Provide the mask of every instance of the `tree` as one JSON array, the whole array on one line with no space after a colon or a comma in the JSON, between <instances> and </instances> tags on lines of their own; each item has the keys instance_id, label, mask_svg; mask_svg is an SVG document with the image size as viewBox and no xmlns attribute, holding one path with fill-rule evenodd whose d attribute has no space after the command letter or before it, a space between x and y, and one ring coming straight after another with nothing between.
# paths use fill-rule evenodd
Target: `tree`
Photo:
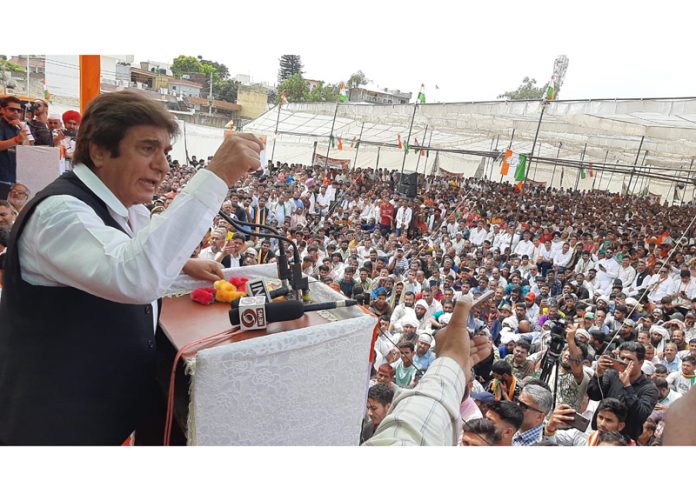
<instances>
[{"instance_id":1,"label":"tree","mask_svg":"<svg viewBox=\"0 0 696 501\"><path fill-rule=\"evenodd\" d=\"M305 99L308 102L334 102L338 100L339 89L338 85L334 85L330 84L325 86L321 82L310 92L309 92Z\"/></svg>"},{"instance_id":2,"label":"tree","mask_svg":"<svg viewBox=\"0 0 696 501\"><path fill-rule=\"evenodd\" d=\"M236 102L239 85L239 82L235 80L221 80L220 82L214 83L214 95L219 99L230 102Z\"/></svg>"},{"instance_id":3,"label":"tree","mask_svg":"<svg viewBox=\"0 0 696 501\"><path fill-rule=\"evenodd\" d=\"M278 79L279 83L283 83L293 75L298 75L302 77L303 72L302 70L303 66L299 55L282 55L279 61L280 63L280 67L278 75Z\"/></svg>"},{"instance_id":4,"label":"tree","mask_svg":"<svg viewBox=\"0 0 696 501\"><path fill-rule=\"evenodd\" d=\"M211 67L216 71L218 75L221 80L225 80L229 79L229 69L223 64L217 62L204 59L200 56L198 56L199 60L202 65L207 65Z\"/></svg>"},{"instance_id":5,"label":"tree","mask_svg":"<svg viewBox=\"0 0 696 501\"><path fill-rule=\"evenodd\" d=\"M4 55L0 55L0 71L8 71L16 73L25 73L25 68L17 64L7 60L7 57Z\"/></svg>"},{"instance_id":6,"label":"tree","mask_svg":"<svg viewBox=\"0 0 696 501\"><path fill-rule=\"evenodd\" d=\"M280 101L280 96L284 91L288 102L303 102L307 101L309 90L309 85L306 80L304 80L300 74L293 74L284 81L278 86L278 96L277 101Z\"/></svg>"},{"instance_id":7,"label":"tree","mask_svg":"<svg viewBox=\"0 0 696 501\"><path fill-rule=\"evenodd\" d=\"M497 99L520 100L534 100L542 98L544 91L544 87L536 87L536 80L525 76L522 84L515 91L509 91L497 96Z\"/></svg>"},{"instance_id":8,"label":"tree","mask_svg":"<svg viewBox=\"0 0 696 501\"><path fill-rule=\"evenodd\" d=\"M347 82L347 86L350 90L350 88L356 88L360 86L360 85L364 85L368 83L368 81L365 75L361 70L356 71L358 72L353 73Z\"/></svg>"},{"instance_id":9,"label":"tree","mask_svg":"<svg viewBox=\"0 0 696 501\"><path fill-rule=\"evenodd\" d=\"M172 73L178 78L185 74L192 73L202 73L202 67L200 61L196 57L190 56L181 55L174 59L172 66Z\"/></svg>"}]
</instances>

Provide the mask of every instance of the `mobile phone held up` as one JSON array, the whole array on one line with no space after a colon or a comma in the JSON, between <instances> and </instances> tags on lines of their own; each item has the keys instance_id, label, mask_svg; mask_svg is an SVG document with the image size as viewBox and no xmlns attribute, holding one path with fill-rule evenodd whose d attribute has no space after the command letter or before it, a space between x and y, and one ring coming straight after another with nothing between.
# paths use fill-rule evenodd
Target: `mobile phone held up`
<instances>
[{"instance_id":1,"label":"mobile phone held up","mask_svg":"<svg viewBox=\"0 0 696 501\"><path fill-rule=\"evenodd\" d=\"M614 369L618 372L622 372L626 369L627 365L626 363L621 360L617 359L612 359L613 369Z\"/></svg>"},{"instance_id":2,"label":"mobile phone held up","mask_svg":"<svg viewBox=\"0 0 696 501\"><path fill-rule=\"evenodd\" d=\"M472 309L477 307L484 303L493 296L495 292L493 290L489 290L480 295L479 297L474 299L474 301L472 305Z\"/></svg>"},{"instance_id":3,"label":"mobile phone held up","mask_svg":"<svg viewBox=\"0 0 696 501\"><path fill-rule=\"evenodd\" d=\"M573 421L569 422L568 421L568 425L573 428L577 429L582 432L585 432L589 426L590 420L584 417L580 414L576 412L573 416Z\"/></svg>"}]
</instances>

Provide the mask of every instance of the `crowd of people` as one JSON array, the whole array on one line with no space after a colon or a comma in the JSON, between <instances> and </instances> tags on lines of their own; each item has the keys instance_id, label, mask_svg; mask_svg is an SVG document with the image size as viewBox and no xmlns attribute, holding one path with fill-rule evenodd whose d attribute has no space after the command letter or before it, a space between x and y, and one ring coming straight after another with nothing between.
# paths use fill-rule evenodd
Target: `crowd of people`
<instances>
[{"instance_id":1,"label":"crowd of people","mask_svg":"<svg viewBox=\"0 0 696 501\"><path fill-rule=\"evenodd\" d=\"M461 445L660 445L665 411L696 383L696 231L693 226L694 205L668 206L648 199L599 191L583 192L526 185L521 192L509 184L445 175L418 175L418 193L413 199L401 193L398 172L374 168L349 170L268 161L267 165L232 186L221 208L239 221L273 225L300 247L303 273L362 303L380 319L362 437L365 442L375 433L400 393L417 386L437 357L438 333L450 323L456 301L465 295L477 301L468 318L468 329L473 336L485 336L492 348L490 355L473 366L461 404L458 435ZM244 236L218 216L192 256L216 262L227 268L275 262L279 250L276 241ZM151 215L166 210L197 172L211 161L193 157L182 162L169 158L169 170L150 205ZM7 201L0 202L0 245L5 245L14 220L32 194L11 176L0 181L9 187ZM10 99L2 102L4 129L15 134L0 143L0 156L10 163L9 143L37 143L41 134L16 123L17 103ZM55 118L39 105L26 125L46 118L46 131L59 130L50 143L58 147L66 139L63 127L76 132L80 114Z\"/></svg>"},{"instance_id":2,"label":"crowd of people","mask_svg":"<svg viewBox=\"0 0 696 501\"><path fill-rule=\"evenodd\" d=\"M379 318L380 334L375 344L373 372L362 439L368 440L401 390L415 387L436 357L437 332L449 323L456 300L465 294L477 298L489 292L493 296L475 307L469 319L470 331L488 336L494 348L487 359L477 364L461 407L463 445L580 445L659 445L665 410L696 383L696 235L690 222L696 213L692 205L669 207L637 196L528 187L521 194L510 185L478 179L420 175L418 196L411 199L399 193L398 173L380 169L339 169L269 162L265 169L232 189L222 209L240 221L274 225L300 246L303 272L365 305ZM230 267L274 262L278 251L275 241L245 237L219 217L196 254ZM153 205L153 211L163 210L205 161L194 159L181 166L176 160Z\"/></svg>"}]
</instances>

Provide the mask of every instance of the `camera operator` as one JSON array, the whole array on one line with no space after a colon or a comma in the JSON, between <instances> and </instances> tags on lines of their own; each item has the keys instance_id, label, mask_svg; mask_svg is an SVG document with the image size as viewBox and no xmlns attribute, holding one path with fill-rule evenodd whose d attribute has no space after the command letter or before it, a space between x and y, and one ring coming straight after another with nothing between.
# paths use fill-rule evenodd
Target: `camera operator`
<instances>
[{"instance_id":1,"label":"camera operator","mask_svg":"<svg viewBox=\"0 0 696 501\"><path fill-rule=\"evenodd\" d=\"M551 370L548 382L552 392L556 393L556 404L566 404L577 411L581 408L590 378L583 368L583 360L587 353L586 345L576 343L575 339L577 328L575 324L568 324L564 331L562 323L556 322L552 328L552 336L560 336L564 333L566 346L562 349L558 366L558 375L556 379L556 366ZM548 351L548 349L532 355L542 360ZM551 343L552 348L556 343Z\"/></svg>"},{"instance_id":2,"label":"camera operator","mask_svg":"<svg viewBox=\"0 0 696 501\"><path fill-rule=\"evenodd\" d=\"M616 398L625 404L628 409L628 416L626 420L626 433L631 439L636 440L642 432L643 424L654 409L659 397L658 389L653 382L644 375L641 370L645 355L645 347L638 342L627 342L620 345L619 350L619 359L625 364L625 368L619 373L615 368L615 359L607 355L602 355L598 360L596 374L591 378L588 388L588 394L592 400L600 400L604 398Z\"/></svg>"},{"instance_id":3,"label":"camera operator","mask_svg":"<svg viewBox=\"0 0 696 501\"><path fill-rule=\"evenodd\" d=\"M30 105L28 112L32 115L32 119L27 124L34 139L34 146L53 146L53 137L47 125L48 121L48 103L42 100L37 100Z\"/></svg>"}]
</instances>

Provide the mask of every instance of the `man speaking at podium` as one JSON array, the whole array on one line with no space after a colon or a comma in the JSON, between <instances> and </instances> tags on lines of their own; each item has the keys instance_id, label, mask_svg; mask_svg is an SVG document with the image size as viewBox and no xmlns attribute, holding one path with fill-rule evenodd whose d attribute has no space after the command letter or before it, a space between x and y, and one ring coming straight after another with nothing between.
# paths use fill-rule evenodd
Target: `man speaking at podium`
<instances>
[{"instance_id":1,"label":"man speaking at podium","mask_svg":"<svg viewBox=\"0 0 696 501\"><path fill-rule=\"evenodd\" d=\"M165 212L152 218L142 204L150 202L169 169L166 156L179 129L174 118L158 103L127 91L100 95L91 102L83 118L74 155L74 170L61 176L27 204L15 222L8 247L0 312L0 444L119 445L142 423L152 398L155 381L155 330L159 310L157 301L182 270L196 278L217 279L219 264L187 260L213 221L231 186L248 173L259 168L260 141L245 133L226 138L207 167L197 173Z\"/></svg>"}]
</instances>

